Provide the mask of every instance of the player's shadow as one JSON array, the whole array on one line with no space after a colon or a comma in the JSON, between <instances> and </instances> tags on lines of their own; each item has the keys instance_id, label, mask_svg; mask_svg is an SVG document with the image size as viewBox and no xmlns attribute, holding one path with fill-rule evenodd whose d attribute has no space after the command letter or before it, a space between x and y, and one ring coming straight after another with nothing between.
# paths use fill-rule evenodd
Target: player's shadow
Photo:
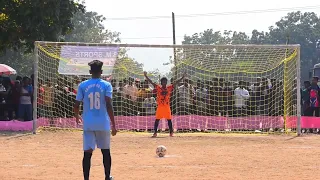
<instances>
[{"instance_id":1,"label":"player's shadow","mask_svg":"<svg viewBox=\"0 0 320 180\"><path fill-rule=\"evenodd\" d=\"M150 137L148 138L154 139L158 139L167 138L164 136L158 136L156 137Z\"/></svg>"},{"instance_id":2,"label":"player's shadow","mask_svg":"<svg viewBox=\"0 0 320 180\"><path fill-rule=\"evenodd\" d=\"M31 132L25 132L21 131L23 132L6 131L0 131L0 137L7 137L7 139L17 138L25 136L33 135L33 133Z\"/></svg>"},{"instance_id":3,"label":"player's shadow","mask_svg":"<svg viewBox=\"0 0 320 180\"><path fill-rule=\"evenodd\" d=\"M286 141L294 140L295 139L300 137L302 136L295 136L291 137L285 140Z\"/></svg>"}]
</instances>

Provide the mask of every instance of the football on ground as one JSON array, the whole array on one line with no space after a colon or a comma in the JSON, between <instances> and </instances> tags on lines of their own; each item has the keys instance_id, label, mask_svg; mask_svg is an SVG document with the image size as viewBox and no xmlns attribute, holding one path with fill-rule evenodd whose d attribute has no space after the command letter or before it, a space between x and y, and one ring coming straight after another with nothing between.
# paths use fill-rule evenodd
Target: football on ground
<instances>
[{"instance_id":1,"label":"football on ground","mask_svg":"<svg viewBox=\"0 0 320 180\"><path fill-rule=\"evenodd\" d=\"M166 154L167 150L165 146L161 145L157 147L156 152L157 156L160 157L164 157Z\"/></svg>"}]
</instances>

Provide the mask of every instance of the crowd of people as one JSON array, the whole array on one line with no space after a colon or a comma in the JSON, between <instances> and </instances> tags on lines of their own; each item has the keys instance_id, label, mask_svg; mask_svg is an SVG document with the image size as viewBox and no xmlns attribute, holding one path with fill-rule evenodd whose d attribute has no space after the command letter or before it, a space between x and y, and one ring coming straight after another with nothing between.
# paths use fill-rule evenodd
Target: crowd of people
<instances>
[{"instance_id":1,"label":"crowd of people","mask_svg":"<svg viewBox=\"0 0 320 180\"><path fill-rule=\"evenodd\" d=\"M33 97L33 75L30 77L25 77L17 76L15 81L12 81L10 77L0 75L0 120L9 120L16 119L28 121L28 120L32 120L32 113L33 107L32 109Z\"/></svg>"},{"instance_id":2,"label":"crowd of people","mask_svg":"<svg viewBox=\"0 0 320 180\"><path fill-rule=\"evenodd\" d=\"M235 82L227 81L222 78L214 78L210 81L204 81L198 80L194 82L186 78L183 82L175 87L171 97L171 105L172 113L178 115L189 115L193 114L207 116L230 116L228 117L261 115L268 116L280 116L284 114L284 100L283 82L275 79L260 78L256 78L255 82L247 82L243 81ZM113 89L113 105L116 116L151 116L155 114L156 108L156 91L147 81L143 81L129 77L129 78L120 80L116 79L110 79ZM73 106L77 92L77 88L81 81L85 81L86 78L61 76L53 81L49 79L44 80L39 78L38 83L37 104L38 108L37 117L73 117ZM14 82L8 77L1 77L0 80L0 119L5 120L19 119L27 121L33 119L32 111L33 97L33 76L29 77L23 77L17 76ZM319 93L314 97L315 90L314 85L308 87L305 82L305 88L302 88L302 99L303 115L308 116L319 116L319 105L318 101ZM287 91L288 102L286 102L288 107L287 112L292 115L296 115L296 91L294 83L292 83L288 93ZM315 97L318 103L313 103ZM306 108L310 103L310 107Z\"/></svg>"}]
</instances>

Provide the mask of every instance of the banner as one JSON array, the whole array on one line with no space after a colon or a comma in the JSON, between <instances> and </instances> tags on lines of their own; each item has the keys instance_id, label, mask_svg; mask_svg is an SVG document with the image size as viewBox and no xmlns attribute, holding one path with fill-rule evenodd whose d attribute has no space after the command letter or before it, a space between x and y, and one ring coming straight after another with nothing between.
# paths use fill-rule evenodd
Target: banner
<instances>
[{"instance_id":1,"label":"banner","mask_svg":"<svg viewBox=\"0 0 320 180\"><path fill-rule=\"evenodd\" d=\"M61 51L58 72L59 74L76 75L89 75L89 69L88 63L94 60L99 60L103 62L103 74L106 75L111 74L114 65L118 57L119 47L85 46L62 46Z\"/></svg>"}]
</instances>

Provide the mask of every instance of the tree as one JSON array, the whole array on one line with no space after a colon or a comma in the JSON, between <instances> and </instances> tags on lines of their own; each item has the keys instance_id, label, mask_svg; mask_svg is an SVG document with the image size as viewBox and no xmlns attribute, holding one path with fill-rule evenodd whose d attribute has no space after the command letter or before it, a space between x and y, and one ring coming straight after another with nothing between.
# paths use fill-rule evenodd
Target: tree
<instances>
[{"instance_id":1,"label":"tree","mask_svg":"<svg viewBox=\"0 0 320 180\"><path fill-rule=\"evenodd\" d=\"M118 32L113 32L109 30L104 28L103 22L106 18L99 14L91 11L92 12L86 12L84 13L80 12L76 13L72 20L73 26L74 26L74 30L69 34L68 34L63 37L66 42L76 42L97 43L116 43L120 42L120 38L119 37L120 33Z\"/></svg>"},{"instance_id":2,"label":"tree","mask_svg":"<svg viewBox=\"0 0 320 180\"><path fill-rule=\"evenodd\" d=\"M83 13L81 12L77 12L71 21L73 25L74 29L66 35L59 38L69 42L80 42L103 43L110 43L121 42L119 37L120 33L111 31L106 29L105 28L102 23L105 19L103 16L99 15L95 12L87 12ZM19 74L28 75L32 74L32 66L34 57L32 53L24 53L23 47L18 50L14 51L11 49L6 50L6 54L0 57L0 62L8 65L16 69ZM119 57L121 58L125 57L126 51L123 49L121 49Z\"/></svg>"},{"instance_id":3,"label":"tree","mask_svg":"<svg viewBox=\"0 0 320 180\"><path fill-rule=\"evenodd\" d=\"M22 49L27 52L31 52L34 46L34 41L40 40L51 41L59 41L61 36L66 34L72 31L73 27L71 20L74 14L80 11L84 11L85 9L84 5L75 0L54 0L56 1L48 0L2 0L0 3L0 51L4 51L8 49L20 50Z\"/></svg>"},{"instance_id":4,"label":"tree","mask_svg":"<svg viewBox=\"0 0 320 180\"><path fill-rule=\"evenodd\" d=\"M215 32L211 29L206 30L200 34L196 33L191 36L185 35L184 39L183 44L211 44L215 45L224 44L286 44L289 37L289 44L301 44L301 64L304 64L301 67L301 73L302 79L308 79L309 70L313 67L313 65L320 62L320 18L313 12L309 12L303 13L299 11L289 13L284 17L274 24L276 26L270 26L268 32L260 32L256 29L252 31L251 38L244 33L240 32L239 33L232 31L224 31L224 33L218 32L220 31Z\"/></svg>"},{"instance_id":5,"label":"tree","mask_svg":"<svg viewBox=\"0 0 320 180\"><path fill-rule=\"evenodd\" d=\"M182 44L209 44L213 45L230 44L245 44L249 42L249 36L247 35L243 32L230 31L226 30L222 33L219 31L213 32L213 29L208 29L203 32L199 33L196 33L191 36L189 36L185 35Z\"/></svg>"},{"instance_id":6,"label":"tree","mask_svg":"<svg viewBox=\"0 0 320 180\"><path fill-rule=\"evenodd\" d=\"M33 54L29 53L25 53L22 51L15 51L11 49L7 50L6 49L6 54L2 56L0 56L0 63L8 65L15 69L20 76L29 76L32 74L33 66L33 62L34 58Z\"/></svg>"},{"instance_id":7,"label":"tree","mask_svg":"<svg viewBox=\"0 0 320 180\"><path fill-rule=\"evenodd\" d=\"M317 44L320 39L320 20L318 16L313 12L309 12L303 13L299 11L297 12L293 12L289 13L279 21L277 22L275 27L271 26L269 29L270 42L273 44L285 44L288 36L289 40L289 44L300 44L301 48L300 52L301 64L304 64L301 67L301 77L305 80L309 78L308 73L315 63L320 63L320 58L318 53Z\"/></svg>"}]
</instances>

